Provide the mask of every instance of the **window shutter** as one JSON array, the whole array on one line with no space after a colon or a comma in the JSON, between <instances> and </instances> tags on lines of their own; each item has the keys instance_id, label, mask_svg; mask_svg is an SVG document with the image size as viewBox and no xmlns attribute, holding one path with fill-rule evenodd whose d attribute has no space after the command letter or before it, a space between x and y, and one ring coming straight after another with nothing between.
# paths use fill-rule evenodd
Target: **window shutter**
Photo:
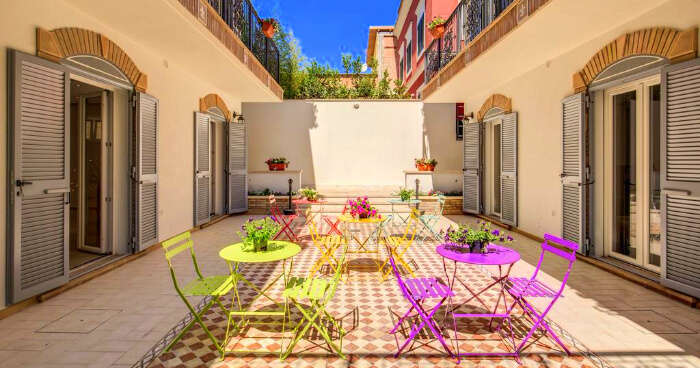
<instances>
[{"instance_id":1,"label":"window shutter","mask_svg":"<svg viewBox=\"0 0 700 368\"><path fill-rule=\"evenodd\" d=\"M137 92L134 97L135 103L133 125L132 164L132 236L133 248L135 252L141 251L156 243L158 239L158 147L159 101L154 97L144 93Z\"/></svg>"},{"instance_id":2,"label":"window shutter","mask_svg":"<svg viewBox=\"0 0 700 368\"><path fill-rule=\"evenodd\" d=\"M482 135L482 123L468 123L463 125L463 146L464 150L463 163L463 211L468 213L477 214L481 213L481 200L480 159Z\"/></svg>"},{"instance_id":3,"label":"window shutter","mask_svg":"<svg viewBox=\"0 0 700 368\"><path fill-rule=\"evenodd\" d=\"M227 177L228 195L228 214L244 212L248 211L248 199L247 194L248 190L247 167L247 127L246 123L232 123L228 123L228 173Z\"/></svg>"},{"instance_id":4,"label":"window shutter","mask_svg":"<svg viewBox=\"0 0 700 368\"><path fill-rule=\"evenodd\" d=\"M697 233L700 228L700 58L667 67L662 71L661 80L662 106L661 147L662 160L661 179L662 227L662 247L664 255L662 259L662 284L700 298L700 240Z\"/></svg>"},{"instance_id":5,"label":"window shutter","mask_svg":"<svg viewBox=\"0 0 700 368\"><path fill-rule=\"evenodd\" d=\"M195 126L195 163L194 167L195 171L194 196L194 225L197 226L207 223L210 219L210 187L211 176L210 163L210 119L209 115L203 113L195 112L194 116L195 120L194 124Z\"/></svg>"},{"instance_id":6,"label":"window shutter","mask_svg":"<svg viewBox=\"0 0 700 368\"><path fill-rule=\"evenodd\" d=\"M69 75L63 66L29 55L12 50L8 54L10 98L8 105L9 126L9 138L10 192L8 207L8 232L7 236L8 256L8 303L12 304L67 283L69 278L68 248L69 196Z\"/></svg>"},{"instance_id":7,"label":"window shutter","mask_svg":"<svg viewBox=\"0 0 700 368\"><path fill-rule=\"evenodd\" d=\"M501 216L501 221L509 225L517 226L517 213L518 209L517 194L517 154L518 150L517 143L517 113L510 113L503 116L501 124L502 133L501 134L501 196L502 205Z\"/></svg>"},{"instance_id":8,"label":"window shutter","mask_svg":"<svg viewBox=\"0 0 700 368\"><path fill-rule=\"evenodd\" d=\"M584 227L586 203L584 197L585 193L583 185L585 177L584 168L584 136L585 102L583 93L578 93L562 100L562 172L561 176L562 188L562 238L579 244L579 252L584 251L585 231Z\"/></svg>"}]
</instances>

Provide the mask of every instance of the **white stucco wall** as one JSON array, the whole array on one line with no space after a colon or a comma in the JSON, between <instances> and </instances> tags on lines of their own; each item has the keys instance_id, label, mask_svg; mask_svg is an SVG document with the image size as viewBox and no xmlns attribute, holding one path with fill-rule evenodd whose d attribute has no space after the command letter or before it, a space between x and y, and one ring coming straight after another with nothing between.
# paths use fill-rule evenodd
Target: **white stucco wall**
<instances>
[{"instance_id":1,"label":"white stucco wall","mask_svg":"<svg viewBox=\"0 0 700 368\"><path fill-rule=\"evenodd\" d=\"M402 186L404 182L404 170L414 169L414 159L422 157L424 151L438 160L438 170L460 170L462 146L455 136L455 104L425 104L415 101L286 101L282 103L243 103L243 113L249 126L249 171L266 170L265 159L275 156L286 156L290 161L289 170L303 170L302 185L323 187L332 186Z\"/></svg>"}]
</instances>

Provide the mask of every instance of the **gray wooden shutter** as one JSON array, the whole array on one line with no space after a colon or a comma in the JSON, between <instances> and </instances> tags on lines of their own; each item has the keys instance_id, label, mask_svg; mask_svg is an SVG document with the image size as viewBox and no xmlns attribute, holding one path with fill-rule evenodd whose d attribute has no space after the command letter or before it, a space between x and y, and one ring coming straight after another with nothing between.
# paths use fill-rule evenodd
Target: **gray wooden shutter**
<instances>
[{"instance_id":1,"label":"gray wooden shutter","mask_svg":"<svg viewBox=\"0 0 700 368\"><path fill-rule=\"evenodd\" d=\"M244 212L248 211L248 201L247 194L248 190L247 169L247 127L246 123L235 123L233 122L228 124L228 160L227 171L228 203L228 214Z\"/></svg>"},{"instance_id":2,"label":"gray wooden shutter","mask_svg":"<svg viewBox=\"0 0 700 368\"><path fill-rule=\"evenodd\" d=\"M480 158L481 151L482 123L466 123L463 127L463 145L464 149L463 164L463 211L468 213L477 214L481 213L481 201Z\"/></svg>"},{"instance_id":3,"label":"gray wooden shutter","mask_svg":"<svg viewBox=\"0 0 700 368\"><path fill-rule=\"evenodd\" d=\"M666 67L662 72L661 79L662 107L661 145L662 163L661 172L662 232L662 284L700 298L700 219L700 58L687 62Z\"/></svg>"},{"instance_id":4,"label":"gray wooden shutter","mask_svg":"<svg viewBox=\"0 0 700 368\"><path fill-rule=\"evenodd\" d=\"M585 205L583 185L585 176L584 169L584 134L583 130L585 117L584 94L578 93L562 100L562 171L561 175L562 189L562 238L579 244L579 252L583 252L585 237Z\"/></svg>"},{"instance_id":5,"label":"gray wooden shutter","mask_svg":"<svg viewBox=\"0 0 700 368\"><path fill-rule=\"evenodd\" d=\"M159 101L154 97L144 93L136 93L132 136L133 140L132 145L132 242L135 253L141 251L158 242L158 145Z\"/></svg>"},{"instance_id":6,"label":"gray wooden shutter","mask_svg":"<svg viewBox=\"0 0 700 368\"><path fill-rule=\"evenodd\" d=\"M29 55L12 50L8 54L10 100L8 104L9 128L9 189L7 246L8 250L8 303L12 304L57 287L69 281L68 247L69 201L69 128L69 75L63 66Z\"/></svg>"},{"instance_id":7,"label":"gray wooden shutter","mask_svg":"<svg viewBox=\"0 0 700 368\"><path fill-rule=\"evenodd\" d=\"M501 166L500 170L501 182L501 221L504 223L517 226L518 199L517 192L517 159L518 155L517 138L517 113L510 113L503 116L501 124Z\"/></svg>"},{"instance_id":8,"label":"gray wooden shutter","mask_svg":"<svg viewBox=\"0 0 700 368\"><path fill-rule=\"evenodd\" d=\"M194 225L197 226L204 224L210 221L210 215L211 211L210 206L210 183L211 179L210 158L210 117L206 114L195 112L195 136L195 145L195 163L194 167L195 171L194 196Z\"/></svg>"}]
</instances>

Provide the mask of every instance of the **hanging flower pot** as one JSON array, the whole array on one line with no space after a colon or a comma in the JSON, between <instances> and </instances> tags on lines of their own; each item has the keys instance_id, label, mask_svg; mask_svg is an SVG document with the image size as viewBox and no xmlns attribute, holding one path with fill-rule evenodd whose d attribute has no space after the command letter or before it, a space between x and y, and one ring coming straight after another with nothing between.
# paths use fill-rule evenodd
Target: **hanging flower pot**
<instances>
[{"instance_id":1,"label":"hanging flower pot","mask_svg":"<svg viewBox=\"0 0 700 368\"><path fill-rule=\"evenodd\" d=\"M433 18L433 20L429 23L428 27L433 38L437 39L442 38L445 33L446 29L445 24L446 26L446 20L438 16L437 16Z\"/></svg>"},{"instance_id":2,"label":"hanging flower pot","mask_svg":"<svg viewBox=\"0 0 700 368\"><path fill-rule=\"evenodd\" d=\"M269 18L261 20L261 26L263 34L268 38L273 38L279 26L278 22L273 18Z\"/></svg>"},{"instance_id":3,"label":"hanging flower pot","mask_svg":"<svg viewBox=\"0 0 700 368\"><path fill-rule=\"evenodd\" d=\"M419 159L415 159L416 168L420 171L434 171L435 167L437 164L437 160L434 159L430 159L423 158Z\"/></svg>"},{"instance_id":4,"label":"hanging flower pot","mask_svg":"<svg viewBox=\"0 0 700 368\"><path fill-rule=\"evenodd\" d=\"M444 36L446 28L445 29L445 24L440 24L430 29L430 32L433 37L433 38L438 39L442 38Z\"/></svg>"}]
</instances>

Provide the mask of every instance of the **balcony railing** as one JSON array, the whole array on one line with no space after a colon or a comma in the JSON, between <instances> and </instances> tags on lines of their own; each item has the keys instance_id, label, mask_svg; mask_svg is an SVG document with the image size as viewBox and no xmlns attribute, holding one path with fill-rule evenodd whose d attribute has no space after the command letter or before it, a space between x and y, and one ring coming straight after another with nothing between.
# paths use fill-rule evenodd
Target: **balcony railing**
<instances>
[{"instance_id":1,"label":"balcony railing","mask_svg":"<svg viewBox=\"0 0 700 368\"><path fill-rule=\"evenodd\" d=\"M209 4L214 8L228 26L239 38L273 77L279 83L279 52L276 43L263 34L261 28L261 20L249 0L208 0Z\"/></svg>"},{"instance_id":2,"label":"balcony railing","mask_svg":"<svg viewBox=\"0 0 700 368\"><path fill-rule=\"evenodd\" d=\"M426 51L425 81L428 82L464 48L495 20L514 0L462 0L457 6L446 22L444 35L440 38L432 41Z\"/></svg>"}]
</instances>

